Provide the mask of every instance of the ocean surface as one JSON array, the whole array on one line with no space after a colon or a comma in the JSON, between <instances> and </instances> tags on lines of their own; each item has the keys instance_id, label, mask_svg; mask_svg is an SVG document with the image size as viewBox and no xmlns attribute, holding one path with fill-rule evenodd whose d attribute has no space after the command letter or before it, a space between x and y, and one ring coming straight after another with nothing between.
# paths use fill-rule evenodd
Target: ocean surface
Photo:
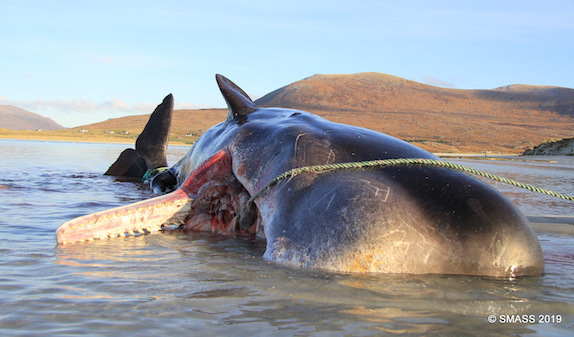
<instances>
[{"instance_id":1,"label":"ocean surface","mask_svg":"<svg viewBox=\"0 0 574 337\"><path fill-rule=\"evenodd\" d=\"M545 233L538 233L546 261L546 271L543 276L512 279L438 275L424 276L402 275L350 275L292 268L269 262L261 258L265 246L254 240L225 238L202 233L192 234L166 233L57 246L54 233L61 224L75 217L149 198L153 194L142 184L117 181L102 174L126 146L109 144L0 140L0 336L128 335L133 336L217 335L222 336L289 336L452 335L532 335L559 336L574 335L574 236ZM533 162L478 160L451 160L462 164L563 193L574 194L574 164L572 159L559 158L551 162ZM574 215L574 203L499 184L493 184L512 199L527 215ZM187 147L171 147L168 160L173 164L187 152Z\"/></svg>"}]
</instances>

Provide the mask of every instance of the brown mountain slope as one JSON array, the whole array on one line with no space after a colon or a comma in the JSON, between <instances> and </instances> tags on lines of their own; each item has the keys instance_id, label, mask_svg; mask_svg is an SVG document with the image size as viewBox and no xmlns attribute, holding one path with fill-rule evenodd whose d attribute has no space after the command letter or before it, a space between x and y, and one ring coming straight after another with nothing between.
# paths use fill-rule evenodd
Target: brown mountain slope
<instances>
[{"instance_id":1,"label":"brown mountain slope","mask_svg":"<svg viewBox=\"0 0 574 337\"><path fill-rule=\"evenodd\" d=\"M276 90L257 100L258 105L288 107L310 111L337 122L366 127L412 142L431 151L486 151L521 152L524 148L536 145L545 139L563 138L574 134L574 90L565 88L519 85L514 85L492 90L464 90L439 88L380 73L363 73L348 75L315 75Z\"/></svg>"},{"instance_id":2,"label":"brown mountain slope","mask_svg":"<svg viewBox=\"0 0 574 337\"><path fill-rule=\"evenodd\" d=\"M33 130L39 129L48 130L54 130L63 129L64 127L58 124L49 118L40 115L11 105L0 105L0 128L3 128L13 130L26 130L24 129Z\"/></svg>"},{"instance_id":3,"label":"brown mountain slope","mask_svg":"<svg viewBox=\"0 0 574 337\"><path fill-rule=\"evenodd\" d=\"M348 75L315 75L274 91L256 101L257 105L300 109L315 113L333 121L370 128L408 141L433 152L478 152L487 151L513 153L521 153L525 148L534 146L546 139L559 139L574 136L574 90L565 88L519 85L515 85L489 90L464 90L439 88L380 73L363 73ZM225 109L175 110L172 126L172 136L186 139L185 133L198 135L211 126L226 119ZM140 133L149 115L119 118L81 128L91 129L128 130Z\"/></svg>"},{"instance_id":4,"label":"brown mountain slope","mask_svg":"<svg viewBox=\"0 0 574 337\"><path fill-rule=\"evenodd\" d=\"M191 143L206 130L218 123L225 120L227 113L227 109L199 109L197 110L175 110L172 118L171 135L170 139ZM151 115L143 115L129 116L107 120L103 122L77 127L75 130L86 130L92 132L97 130L101 132L108 131L121 132L126 131L134 137L140 134Z\"/></svg>"}]
</instances>

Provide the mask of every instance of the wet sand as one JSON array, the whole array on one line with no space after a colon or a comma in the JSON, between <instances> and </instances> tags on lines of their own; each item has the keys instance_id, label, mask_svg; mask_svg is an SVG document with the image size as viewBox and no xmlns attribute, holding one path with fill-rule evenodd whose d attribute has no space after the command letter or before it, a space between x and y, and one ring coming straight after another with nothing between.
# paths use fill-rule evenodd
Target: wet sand
<instances>
[{"instance_id":1,"label":"wet sand","mask_svg":"<svg viewBox=\"0 0 574 337\"><path fill-rule=\"evenodd\" d=\"M29 135L24 132L26 131L22 131L14 134L0 134L0 139L15 140L27 140L42 141L88 143L120 144L130 145L133 147L135 144L136 138L126 138L101 135L87 137L85 136L72 134L60 135L55 136L51 134L46 135L49 131L44 132L44 134L38 132L28 131ZM170 145L176 145L191 146L188 142L170 141Z\"/></svg>"}]
</instances>

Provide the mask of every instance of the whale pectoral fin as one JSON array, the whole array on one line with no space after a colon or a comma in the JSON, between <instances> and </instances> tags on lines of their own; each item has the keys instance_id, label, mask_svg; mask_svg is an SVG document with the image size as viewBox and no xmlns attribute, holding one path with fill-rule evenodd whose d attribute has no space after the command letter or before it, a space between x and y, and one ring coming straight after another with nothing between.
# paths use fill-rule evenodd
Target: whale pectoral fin
<instances>
[{"instance_id":1,"label":"whale pectoral fin","mask_svg":"<svg viewBox=\"0 0 574 337\"><path fill-rule=\"evenodd\" d=\"M131 149L127 149L122 152L120 156L110 167L106 172L105 175L142 178L148 169L153 169L167 166L166 154L173 111L173 96L170 94L164 98L162 103L158 105L150 117L144 129L137 139L135 145L135 150Z\"/></svg>"},{"instance_id":2,"label":"whale pectoral fin","mask_svg":"<svg viewBox=\"0 0 574 337\"><path fill-rule=\"evenodd\" d=\"M217 74L216 79L217 83L228 106L228 113L227 120L240 120L247 115L257 109L254 103L244 91L234 83L222 75Z\"/></svg>"}]
</instances>

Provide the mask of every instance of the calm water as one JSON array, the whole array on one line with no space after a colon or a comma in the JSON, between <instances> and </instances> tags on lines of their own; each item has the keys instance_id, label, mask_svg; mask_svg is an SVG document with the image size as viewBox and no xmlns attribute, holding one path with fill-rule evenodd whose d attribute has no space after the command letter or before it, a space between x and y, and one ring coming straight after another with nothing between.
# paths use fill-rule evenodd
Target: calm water
<instances>
[{"instance_id":1,"label":"calm water","mask_svg":"<svg viewBox=\"0 0 574 337\"><path fill-rule=\"evenodd\" d=\"M539 234L546 261L545 276L511 280L456 276L344 275L288 268L262 260L263 245L246 239L230 239L206 235L158 234L57 247L54 234L57 227L71 218L150 197L150 191L138 184L117 182L101 174L126 146L120 145L0 140L0 331L0 335L117 335L124 332L131 336L214 335L282 336L301 335L444 335L571 335L574 330L574 269L573 236ZM467 165L570 194L574 185L574 163L534 163L463 161ZM553 214L574 215L574 205L505 186L498 186L529 214ZM525 322L499 323L505 316L527 315ZM187 148L173 148L169 159L172 164L186 152ZM497 323L488 323L488 315L496 315Z\"/></svg>"}]
</instances>

